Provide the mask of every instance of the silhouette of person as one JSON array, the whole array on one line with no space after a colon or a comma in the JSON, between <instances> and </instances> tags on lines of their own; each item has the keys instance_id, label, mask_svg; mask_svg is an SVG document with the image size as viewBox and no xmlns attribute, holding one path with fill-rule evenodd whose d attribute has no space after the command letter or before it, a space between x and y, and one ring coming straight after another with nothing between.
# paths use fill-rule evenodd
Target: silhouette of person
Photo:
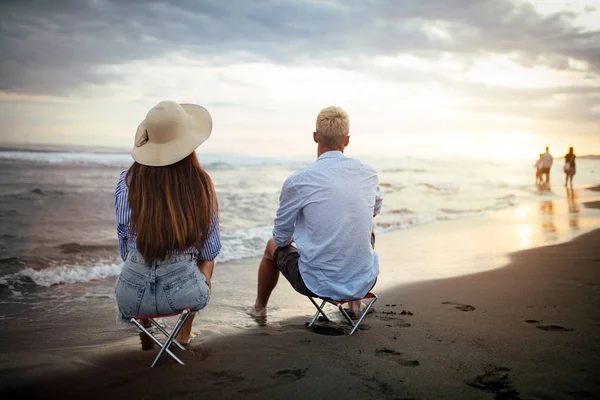
<instances>
[{"instance_id":1,"label":"silhouette of person","mask_svg":"<svg viewBox=\"0 0 600 400\"><path fill-rule=\"evenodd\" d=\"M565 177L565 187L570 183L571 189L573 185L573 177L576 172L576 164L575 162L576 156L574 153L574 148L570 147L568 152L565 156L565 163L564 167Z\"/></svg>"},{"instance_id":2,"label":"silhouette of person","mask_svg":"<svg viewBox=\"0 0 600 400\"><path fill-rule=\"evenodd\" d=\"M545 190L550 190L549 182L550 180L549 176L551 167L552 167L553 162L553 158L549 151L549 147L547 145L545 149L546 149L545 154L544 152L542 156L541 167L541 173L542 177L545 176L544 185Z\"/></svg>"},{"instance_id":3,"label":"silhouette of person","mask_svg":"<svg viewBox=\"0 0 600 400\"><path fill-rule=\"evenodd\" d=\"M543 155L543 153L540 153L538 159L534 165L536 169L536 186L538 186L539 187L542 183L542 177L541 170L542 166L541 166Z\"/></svg>"}]
</instances>

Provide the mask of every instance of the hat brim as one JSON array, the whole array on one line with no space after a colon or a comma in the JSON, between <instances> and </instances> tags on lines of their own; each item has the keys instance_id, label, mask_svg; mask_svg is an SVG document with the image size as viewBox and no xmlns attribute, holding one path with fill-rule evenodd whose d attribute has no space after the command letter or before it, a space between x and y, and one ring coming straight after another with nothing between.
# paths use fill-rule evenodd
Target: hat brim
<instances>
[{"instance_id":1,"label":"hat brim","mask_svg":"<svg viewBox=\"0 0 600 400\"><path fill-rule=\"evenodd\" d=\"M202 106L191 104L180 104L187 116L187 122L184 128L185 132L174 140L160 144L147 142L140 146L136 145L131 153L134 160L140 164L150 166L164 166L174 164L183 159L192 153L204 142L210 137L212 130L212 119L209 112ZM138 143L137 138L141 137L146 131L146 124L144 120L139 126L136 135L136 143Z\"/></svg>"}]
</instances>

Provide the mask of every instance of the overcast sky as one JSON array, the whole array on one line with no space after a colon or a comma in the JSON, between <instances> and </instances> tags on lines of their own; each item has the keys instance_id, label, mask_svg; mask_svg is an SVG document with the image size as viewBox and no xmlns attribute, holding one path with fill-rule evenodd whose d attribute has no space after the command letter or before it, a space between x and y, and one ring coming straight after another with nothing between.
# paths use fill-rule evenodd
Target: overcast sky
<instances>
[{"instance_id":1,"label":"overcast sky","mask_svg":"<svg viewBox=\"0 0 600 400\"><path fill-rule=\"evenodd\" d=\"M236 0L205 1L5 0L0 3L0 142L131 147L137 126L151 107L163 99L204 105L211 113L214 121L213 135L201 150L212 153L282 156L313 155L316 149L312 139L316 115L323 106L338 105L350 112L351 124L350 155L460 156L465 155L535 157L547 144L560 155L572 144L578 153L600 153L600 0L562 1L455 0L320 0L258 1Z\"/></svg>"}]
</instances>

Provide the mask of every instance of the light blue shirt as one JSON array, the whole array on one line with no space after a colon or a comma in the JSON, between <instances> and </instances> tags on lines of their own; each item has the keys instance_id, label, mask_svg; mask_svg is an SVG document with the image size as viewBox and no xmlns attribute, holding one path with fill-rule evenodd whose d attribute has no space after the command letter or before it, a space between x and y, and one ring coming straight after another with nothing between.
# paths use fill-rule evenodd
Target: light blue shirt
<instances>
[{"instance_id":1,"label":"light blue shirt","mask_svg":"<svg viewBox=\"0 0 600 400\"><path fill-rule=\"evenodd\" d=\"M286 179L282 188L279 206L274 224L273 237L277 245L281 247L287 246L292 241L292 233L300 255L299 260L299 270L307 288L317 295L338 300L350 300L364 297L375 282L379 272L378 257L371 245L371 237L373 217L379 213L383 197L378 187L377 171L357 160L345 156L339 151L330 151L321 155L315 163L295 173Z\"/></svg>"}]
</instances>

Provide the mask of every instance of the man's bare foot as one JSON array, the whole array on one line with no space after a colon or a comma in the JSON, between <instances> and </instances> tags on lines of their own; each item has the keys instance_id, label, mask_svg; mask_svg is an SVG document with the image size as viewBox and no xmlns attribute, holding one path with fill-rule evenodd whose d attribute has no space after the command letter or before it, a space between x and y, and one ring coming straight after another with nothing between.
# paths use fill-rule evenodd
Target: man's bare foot
<instances>
[{"instance_id":1,"label":"man's bare foot","mask_svg":"<svg viewBox=\"0 0 600 400\"><path fill-rule=\"evenodd\" d=\"M256 304L247 311L250 316L261 326L266 325L267 315L267 311L266 307L260 308L262 307L257 307Z\"/></svg>"},{"instance_id":2,"label":"man's bare foot","mask_svg":"<svg viewBox=\"0 0 600 400\"><path fill-rule=\"evenodd\" d=\"M267 317L267 308L265 307L259 307L255 304L254 306L250 308L248 312L251 316L256 317Z\"/></svg>"},{"instance_id":3,"label":"man's bare foot","mask_svg":"<svg viewBox=\"0 0 600 400\"><path fill-rule=\"evenodd\" d=\"M359 300L355 301L353 301L348 303L348 309L346 309L347 314L353 319L357 319L360 318L366 307L366 305ZM374 313L376 308L372 307L369 310L368 314Z\"/></svg>"}]
</instances>

